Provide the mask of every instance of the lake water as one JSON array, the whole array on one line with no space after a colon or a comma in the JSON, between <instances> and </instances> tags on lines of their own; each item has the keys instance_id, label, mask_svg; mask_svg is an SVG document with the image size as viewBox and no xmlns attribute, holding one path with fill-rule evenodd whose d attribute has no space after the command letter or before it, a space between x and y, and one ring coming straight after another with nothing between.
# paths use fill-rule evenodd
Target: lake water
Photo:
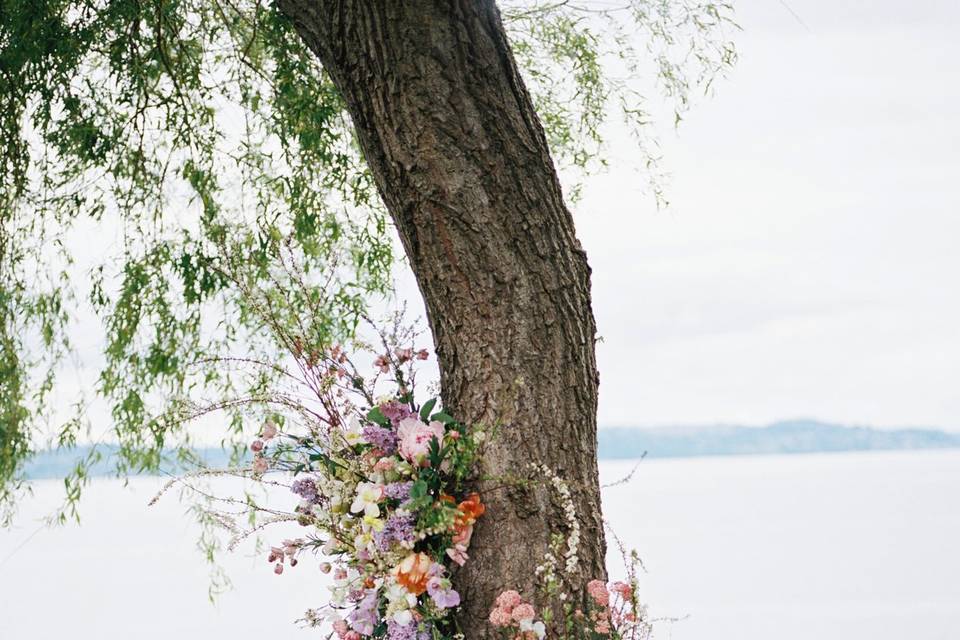
<instances>
[{"instance_id":1,"label":"lake water","mask_svg":"<svg viewBox=\"0 0 960 640\"><path fill-rule=\"evenodd\" d=\"M641 463L631 483L606 490L604 500L606 516L626 544L639 550L647 569L641 584L653 615L684 619L660 625L657 637L679 640L889 640L960 639L960 451L937 451L655 460ZM197 530L174 494L150 509L145 505L163 480L140 477L125 487L117 480L96 480L88 490L79 527L38 528L37 519L56 505L60 484L40 481L12 531L0 531L0 640L70 638L106 640L222 638L286 640L319 637L292 624L305 608L324 602L324 580L307 560L280 576L250 546L224 559L234 588L211 606L206 597L208 568L196 549ZM632 462L604 462L601 467L606 482L628 473Z\"/></svg>"}]
</instances>

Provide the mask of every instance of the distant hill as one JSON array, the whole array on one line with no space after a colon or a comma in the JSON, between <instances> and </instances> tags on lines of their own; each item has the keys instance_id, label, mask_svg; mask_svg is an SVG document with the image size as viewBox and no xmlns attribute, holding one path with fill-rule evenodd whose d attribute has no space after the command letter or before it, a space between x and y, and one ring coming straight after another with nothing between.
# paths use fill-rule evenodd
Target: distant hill
<instances>
[{"instance_id":1,"label":"distant hill","mask_svg":"<svg viewBox=\"0 0 960 640\"><path fill-rule=\"evenodd\" d=\"M654 458L733 455L748 455L883 450L960 448L960 434L930 429L912 429L883 430L867 427L852 427L807 420L781 421L762 428L726 425L683 427L643 428L603 428L599 430L599 457L610 459L630 459L645 455Z\"/></svg>"},{"instance_id":2,"label":"distant hill","mask_svg":"<svg viewBox=\"0 0 960 640\"><path fill-rule=\"evenodd\" d=\"M643 457L659 458L734 455L750 455L882 450L960 448L960 434L928 429L883 430L866 427L851 427L808 420L794 420L775 423L765 427L752 427L721 425L686 427L638 428L600 428L599 433L599 458L604 459L629 459ZM46 451L39 453L26 465L26 474L29 479L62 478L91 451L89 447L79 447L72 450ZM196 451L209 467L221 467L227 464L229 455L219 448L206 448ZM108 459L116 453L116 446L100 446L104 458L89 471L92 476L108 475L112 466ZM173 474L180 468L172 458L164 470Z\"/></svg>"}]
</instances>

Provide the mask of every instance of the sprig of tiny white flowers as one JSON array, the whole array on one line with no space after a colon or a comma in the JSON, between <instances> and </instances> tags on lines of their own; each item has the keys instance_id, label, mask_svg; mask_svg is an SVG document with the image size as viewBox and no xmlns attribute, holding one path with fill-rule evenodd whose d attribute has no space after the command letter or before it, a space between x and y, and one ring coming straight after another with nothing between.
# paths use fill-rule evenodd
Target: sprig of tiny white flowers
<instances>
[{"instance_id":1,"label":"sprig of tiny white flowers","mask_svg":"<svg viewBox=\"0 0 960 640\"><path fill-rule=\"evenodd\" d=\"M566 540L566 551L564 552L565 568L568 574L574 573L577 568L579 561L578 553L580 541L580 524L568 484L548 466L544 464L530 463L531 468L545 476L557 495L567 525L568 533Z\"/></svg>"}]
</instances>

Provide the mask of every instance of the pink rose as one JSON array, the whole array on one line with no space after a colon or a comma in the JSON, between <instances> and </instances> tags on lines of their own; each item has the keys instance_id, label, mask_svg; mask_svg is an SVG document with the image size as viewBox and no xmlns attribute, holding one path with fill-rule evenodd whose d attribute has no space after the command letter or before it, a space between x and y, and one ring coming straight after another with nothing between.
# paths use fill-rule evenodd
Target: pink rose
<instances>
[{"instance_id":1,"label":"pink rose","mask_svg":"<svg viewBox=\"0 0 960 640\"><path fill-rule=\"evenodd\" d=\"M444 425L436 420L427 424L414 417L409 417L400 421L397 431L399 442L398 448L401 455L408 461L423 466L429 451L429 446L432 439L437 438L441 443L444 435Z\"/></svg>"}]
</instances>

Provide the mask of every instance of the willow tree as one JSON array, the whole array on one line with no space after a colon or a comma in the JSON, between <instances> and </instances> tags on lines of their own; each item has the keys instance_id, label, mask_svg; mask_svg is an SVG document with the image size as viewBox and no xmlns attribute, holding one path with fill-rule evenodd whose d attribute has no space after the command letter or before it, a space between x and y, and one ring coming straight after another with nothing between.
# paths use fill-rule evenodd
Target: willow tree
<instances>
[{"instance_id":1,"label":"willow tree","mask_svg":"<svg viewBox=\"0 0 960 640\"><path fill-rule=\"evenodd\" d=\"M275 5L248 0L6 0L0 4L0 91L3 96L0 220L0 497L12 504L23 466L36 444L71 341L76 312L87 298L105 328L100 377L53 433L59 447L105 432L84 417L92 393L111 406L110 438L120 444L118 474L155 468L171 444L188 456L190 439L175 417L194 394L255 394L271 381L267 375L248 382L208 363L238 347L266 356L275 348L238 291L246 285L264 287L307 340L322 344L349 338L370 297L389 289L391 221L423 295L440 365L443 401L467 422L504 424L484 459L492 476L533 461L551 466L573 486L581 524L581 577L604 575L604 541L596 463L597 370L589 269L552 158L576 176L603 165L603 130L609 114L620 113L638 136L638 155L648 168L656 160L655 142L645 133L650 117L638 89L659 87L679 119L693 93L733 62L734 51L724 35L731 7L694 0L624 0L623 4L558 2L511 3L500 10L492 0L277 0ZM492 494L474 543L474 560L458 578L466 600L466 629L487 612L495 588L529 586L554 524L546 496L532 490ZM68 496L76 500L89 459L67 481ZM244 434L244 415L237 411L225 439ZM288 258L298 261L299 270L277 269Z\"/></svg>"}]
</instances>

